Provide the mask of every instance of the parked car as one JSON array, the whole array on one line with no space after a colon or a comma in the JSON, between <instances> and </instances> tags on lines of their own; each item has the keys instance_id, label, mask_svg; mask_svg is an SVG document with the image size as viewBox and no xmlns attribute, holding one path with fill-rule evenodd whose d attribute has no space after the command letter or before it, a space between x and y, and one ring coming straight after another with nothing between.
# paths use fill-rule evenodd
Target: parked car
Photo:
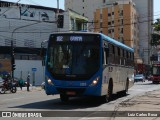
<instances>
[{"instance_id":1,"label":"parked car","mask_svg":"<svg viewBox=\"0 0 160 120\"><path fill-rule=\"evenodd\" d=\"M140 81L145 82L145 78L143 74L136 74L134 77L134 82L139 82Z\"/></svg>"}]
</instances>

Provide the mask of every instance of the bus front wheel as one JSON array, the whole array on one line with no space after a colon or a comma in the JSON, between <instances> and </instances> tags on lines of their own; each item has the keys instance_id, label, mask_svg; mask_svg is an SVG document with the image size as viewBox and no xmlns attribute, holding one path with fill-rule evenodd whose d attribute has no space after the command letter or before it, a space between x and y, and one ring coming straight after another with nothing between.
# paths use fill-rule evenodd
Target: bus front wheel
<instances>
[{"instance_id":1,"label":"bus front wheel","mask_svg":"<svg viewBox=\"0 0 160 120\"><path fill-rule=\"evenodd\" d=\"M60 98L62 102L66 102L70 99L69 98L67 95L61 94L60 94Z\"/></svg>"}]
</instances>

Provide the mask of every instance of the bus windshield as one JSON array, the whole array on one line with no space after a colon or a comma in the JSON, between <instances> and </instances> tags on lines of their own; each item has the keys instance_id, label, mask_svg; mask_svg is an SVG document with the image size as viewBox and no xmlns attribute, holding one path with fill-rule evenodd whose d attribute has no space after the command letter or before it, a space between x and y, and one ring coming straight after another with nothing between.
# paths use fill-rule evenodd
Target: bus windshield
<instances>
[{"instance_id":1,"label":"bus windshield","mask_svg":"<svg viewBox=\"0 0 160 120\"><path fill-rule=\"evenodd\" d=\"M75 41L69 42L70 41L64 42L52 42L55 41L56 37L53 37L51 42L49 44L48 50L47 67L48 71L52 74L54 78L59 79L83 79L88 78L96 72L97 72L100 66L100 45L95 42L79 42Z\"/></svg>"},{"instance_id":2,"label":"bus windshield","mask_svg":"<svg viewBox=\"0 0 160 120\"><path fill-rule=\"evenodd\" d=\"M153 69L153 75L160 75L160 66L154 66Z\"/></svg>"}]
</instances>

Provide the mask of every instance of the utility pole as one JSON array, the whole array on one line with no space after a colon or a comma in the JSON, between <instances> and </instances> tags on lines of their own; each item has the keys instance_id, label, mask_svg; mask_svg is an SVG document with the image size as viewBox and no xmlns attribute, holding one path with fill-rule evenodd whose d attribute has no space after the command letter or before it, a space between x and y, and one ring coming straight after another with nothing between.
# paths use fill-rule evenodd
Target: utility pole
<instances>
[{"instance_id":1,"label":"utility pole","mask_svg":"<svg viewBox=\"0 0 160 120\"><path fill-rule=\"evenodd\" d=\"M58 26L59 22L58 21L59 9L59 0L57 0L57 10L56 17L57 25L57 29L58 33L60 30Z\"/></svg>"},{"instance_id":2,"label":"utility pole","mask_svg":"<svg viewBox=\"0 0 160 120\"><path fill-rule=\"evenodd\" d=\"M14 79L14 70L16 69L15 66L16 66L15 63L15 58L14 47L13 43L14 37L13 36L15 32L16 31L22 28L23 28L37 24L41 23L40 22L36 22L36 23L29 24L15 28L12 32L11 37L11 64L12 78L12 82Z\"/></svg>"},{"instance_id":3,"label":"utility pole","mask_svg":"<svg viewBox=\"0 0 160 120\"><path fill-rule=\"evenodd\" d=\"M11 40L11 66L12 76L11 77L13 82L14 78L14 70L16 69L15 66L16 66L15 63L15 58L14 51L13 40Z\"/></svg>"}]
</instances>

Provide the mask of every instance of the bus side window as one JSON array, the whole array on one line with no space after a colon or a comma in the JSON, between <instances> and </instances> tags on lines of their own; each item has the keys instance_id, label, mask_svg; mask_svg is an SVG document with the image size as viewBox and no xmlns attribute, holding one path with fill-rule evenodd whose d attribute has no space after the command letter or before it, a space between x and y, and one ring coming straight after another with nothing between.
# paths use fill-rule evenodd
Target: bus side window
<instances>
[{"instance_id":1,"label":"bus side window","mask_svg":"<svg viewBox=\"0 0 160 120\"><path fill-rule=\"evenodd\" d=\"M107 65L109 62L108 58L109 56L109 48L104 48L104 59L103 57L104 61L104 65Z\"/></svg>"}]
</instances>

